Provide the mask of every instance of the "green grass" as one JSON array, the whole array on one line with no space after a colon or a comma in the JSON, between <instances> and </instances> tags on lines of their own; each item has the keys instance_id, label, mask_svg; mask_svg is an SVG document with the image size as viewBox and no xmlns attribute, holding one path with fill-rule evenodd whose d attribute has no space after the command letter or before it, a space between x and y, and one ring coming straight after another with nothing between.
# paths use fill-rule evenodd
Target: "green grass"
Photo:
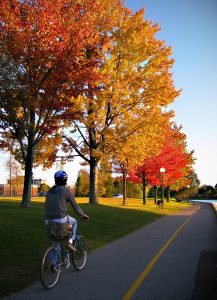
<instances>
[{"instance_id":1,"label":"green grass","mask_svg":"<svg viewBox=\"0 0 217 300\"><path fill-rule=\"evenodd\" d=\"M0 237L1 241L0 254L0 297L8 295L21 289L29 285L39 279L39 275L41 259L44 251L50 242L47 238L44 229L44 198L35 198L30 208L26 209L20 207L20 198L13 199L5 198L0 198ZM89 252L100 247L141 227L167 214L169 214L187 206L187 203L177 203L173 201L169 203L165 203L165 210L160 210L149 200L146 206L143 206L141 200L137 199L129 199L126 206L123 206L120 199L101 199L99 205L89 205L86 199L77 199L81 207L90 217L90 221L79 221L78 232L86 237ZM76 217L70 208L69 213Z\"/></svg>"}]
</instances>

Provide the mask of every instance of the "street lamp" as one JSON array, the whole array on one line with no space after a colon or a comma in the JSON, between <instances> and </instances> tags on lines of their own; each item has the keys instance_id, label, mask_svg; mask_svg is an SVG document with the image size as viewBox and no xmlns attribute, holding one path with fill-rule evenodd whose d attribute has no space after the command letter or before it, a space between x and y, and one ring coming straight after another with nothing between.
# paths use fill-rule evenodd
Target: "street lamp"
<instances>
[{"instance_id":1,"label":"street lamp","mask_svg":"<svg viewBox=\"0 0 217 300\"><path fill-rule=\"evenodd\" d=\"M189 191L190 185L187 185L187 201L189 205Z\"/></svg>"},{"instance_id":2,"label":"street lamp","mask_svg":"<svg viewBox=\"0 0 217 300\"><path fill-rule=\"evenodd\" d=\"M161 178L162 192L162 204L164 204L164 183L163 179L164 179L165 168L163 167L160 168Z\"/></svg>"}]
</instances>

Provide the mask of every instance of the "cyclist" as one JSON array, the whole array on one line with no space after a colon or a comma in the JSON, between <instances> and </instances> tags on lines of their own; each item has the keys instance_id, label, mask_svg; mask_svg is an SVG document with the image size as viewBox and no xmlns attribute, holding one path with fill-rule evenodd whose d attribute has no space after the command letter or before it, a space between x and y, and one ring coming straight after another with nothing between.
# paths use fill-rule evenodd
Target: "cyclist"
<instances>
[{"instance_id":1,"label":"cyclist","mask_svg":"<svg viewBox=\"0 0 217 300\"><path fill-rule=\"evenodd\" d=\"M45 224L50 220L54 222L67 223L67 222L72 225L72 241L74 241L77 227L77 220L67 214L68 204L70 204L76 213L83 219L89 220L89 216L85 214L76 202L73 193L68 189L66 187L68 176L66 172L61 170L54 173L55 185L46 193L45 208L45 213L46 217ZM70 243L69 248L74 251L75 250L74 245Z\"/></svg>"}]
</instances>

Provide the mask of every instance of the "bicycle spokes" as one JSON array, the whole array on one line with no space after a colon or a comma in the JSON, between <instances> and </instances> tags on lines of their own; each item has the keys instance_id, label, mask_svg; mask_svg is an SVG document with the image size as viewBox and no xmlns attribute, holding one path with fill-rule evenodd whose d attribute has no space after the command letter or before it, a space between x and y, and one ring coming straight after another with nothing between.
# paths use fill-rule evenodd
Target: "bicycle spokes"
<instances>
[{"instance_id":1,"label":"bicycle spokes","mask_svg":"<svg viewBox=\"0 0 217 300\"><path fill-rule=\"evenodd\" d=\"M65 268L69 268L70 264L70 257L75 268L75 269L79 271L83 269L86 263L87 255L86 245L84 237L76 237L75 244L76 251L71 252L67 249L67 245L65 243L54 243L53 246L49 247L46 251L43 257L41 267L40 278L42 283L44 287L48 289L54 287L58 280L60 273L60 269L63 265Z\"/></svg>"},{"instance_id":2,"label":"bicycle spokes","mask_svg":"<svg viewBox=\"0 0 217 300\"><path fill-rule=\"evenodd\" d=\"M57 282L59 277L60 271L60 266L58 262L58 253L56 248L52 247L50 247L46 252L44 256L42 261L40 278L42 283L45 288L52 288Z\"/></svg>"},{"instance_id":3,"label":"bicycle spokes","mask_svg":"<svg viewBox=\"0 0 217 300\"><path fill-rule=\"evenodd\" d=\"M83 269L86 263L87 256L87 252L85 240L83 237L80 237L75 240L75 245L76 251L72 253L72 261L74 266L77 271L79 271Z\"/></svg>"}]
</instances>

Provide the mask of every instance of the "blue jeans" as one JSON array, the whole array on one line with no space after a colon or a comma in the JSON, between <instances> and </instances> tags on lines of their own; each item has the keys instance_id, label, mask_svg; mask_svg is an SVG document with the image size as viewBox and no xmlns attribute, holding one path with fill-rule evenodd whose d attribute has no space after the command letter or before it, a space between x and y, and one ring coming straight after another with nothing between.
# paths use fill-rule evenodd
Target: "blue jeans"
<instances>
[{"instance_id":1,"label":"blue jeans","mask_svg":"<svg viewBox=\"0 0 217 300\"><path fill-rule=\"evenodd\" d=\"M77 220L74 218L68 215L67 214L67 218L70 225L71 223L72 227L72 240L75 240L76 233L77 227Z\"/></svg>"}]
</instances>

